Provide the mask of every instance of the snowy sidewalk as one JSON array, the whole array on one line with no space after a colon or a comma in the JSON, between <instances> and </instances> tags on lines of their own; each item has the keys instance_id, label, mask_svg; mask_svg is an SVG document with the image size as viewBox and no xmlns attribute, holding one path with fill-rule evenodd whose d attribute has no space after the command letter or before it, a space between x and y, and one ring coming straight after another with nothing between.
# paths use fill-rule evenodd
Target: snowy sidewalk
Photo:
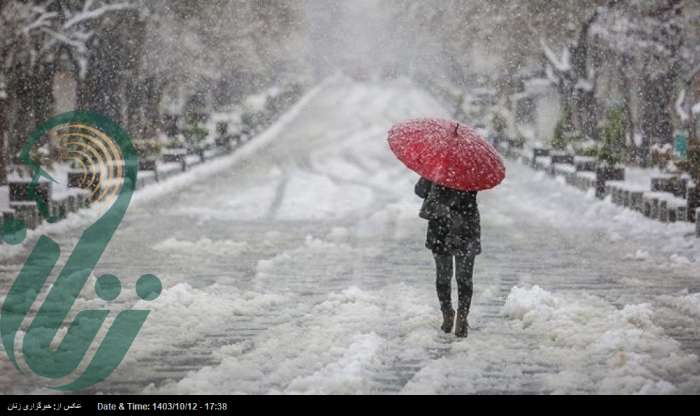
<instances>
[{"instance_id":1,"label":"snowy sidewalk","mask_svg":"<svg viewBox=\"0 0 700 416\"><path fill-rule=\"evenodd\" d=\"M553 393L642 393L700 392L700 328L700 260L698 243L677 233L673 226L647 221L512 163L508 165L508 179L496 190L479 194L485 253L477 258L471 337L462 341L440 332L432 258L423 246L426 223L417 216L420 200L412 194L416 177L395 160L386 146L386 131L393 122L410 117L445 115L436 101L406 82L381 87L341 81L326 87L257 155L180 192L132 207L95 273L112 272L124 279L122 306L134 305L133 283L142 273L152 273L163 279L165 290L156 301L136 305L154 310L119 370L90 392L219 393ZM0 391L28 390L3 360ZM2 265L0 274L4 291L20 265ZM78 236L77 232L61 236L61 246L68 251ZM96 304L92 290L86 290L80 305ZM650 236L668 236L667 244L659 245ZM603 211L615 218L601 221Z\"/></svg>"}]
</instances>

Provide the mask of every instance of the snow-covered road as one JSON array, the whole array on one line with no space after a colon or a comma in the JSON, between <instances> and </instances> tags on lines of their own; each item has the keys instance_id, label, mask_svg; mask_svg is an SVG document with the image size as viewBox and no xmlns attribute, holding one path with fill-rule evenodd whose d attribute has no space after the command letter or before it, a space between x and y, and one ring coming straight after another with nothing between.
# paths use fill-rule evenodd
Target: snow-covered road
<instances>
[{"instance_id":1,"label":"snow-covered road","mask_svg":"<svg viewBox=\"0 0 700 416\"><path fill-rule=\"evenodd\" d=\"M109 271L124 279L123 305L134 306L133 283L142 273L153 273L163 280L165 289L157 300L136 305L154 310L118 371L89 392L120 393L576 393L700 393L700 244L678 233L674 227L651 222L514 164L508 164L508 178L498 189L479 194L485 253L477 258L471 332L466 341L441 333L431 254L423 247L426 223L416 216L421 201L412 194L416 176L396 161L386 145L386 131L393 122L410 117L447 115L438 102L405 81L382 86L337 79L320 90L253 156L166 196L134 204L109 248L96 275ZM27 386L2 357L0 383L3 391L42 391ZM4 294L19 265L6 263L0 270ZM67 252L80 234L74 229L56 236ZM81 305L101 304L88 287Z\"/></svg>"}]
</instances>

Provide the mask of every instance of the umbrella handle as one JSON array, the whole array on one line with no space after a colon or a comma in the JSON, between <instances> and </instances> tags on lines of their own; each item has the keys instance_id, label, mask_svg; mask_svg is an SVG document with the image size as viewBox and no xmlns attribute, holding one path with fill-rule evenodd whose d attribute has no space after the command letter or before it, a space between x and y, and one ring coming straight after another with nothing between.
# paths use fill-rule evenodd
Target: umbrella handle
<instances>
[{"instance_id":1,"label":"umbrella handle","mask_svg":"<svg viewBox=\"0 0 700 416\"><path fill-rule=\"evenodd\" d=\"M458 130L460 126L460 124L458 123L456 123L455 128L453 132L453 136L457 136L458 134Z\"/></svg>"}]
</instances>

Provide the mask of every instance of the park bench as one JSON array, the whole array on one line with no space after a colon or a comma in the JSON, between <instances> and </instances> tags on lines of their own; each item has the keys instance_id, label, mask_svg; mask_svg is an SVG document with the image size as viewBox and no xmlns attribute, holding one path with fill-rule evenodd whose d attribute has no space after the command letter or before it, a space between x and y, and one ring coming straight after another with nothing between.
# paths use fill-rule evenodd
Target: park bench
<instances>
[{"instance_id":1,"label":"park bench","mask_svg":"<svg viewBox=\"0 0 700 416\"><path fill-rule=\"evenodd\" d=\"M186 167L184 157L181 161L171 162L160 162L158 165L158 180L163 181L175 175L184 171L185 165Z\"/></svg>"},{"instance_id":2,"label":"park bench","mask_svg":"<svg viewBox=\"0 0 700 416\"><path fill-rule=\"evenodd\" d=\"M550 151L551 150L543 147L533 147L535 148L531 148L531 156L529 159L533 168L536 168L536 164L537 158L544 157L549 157Z\"/></svg>"},{"instance_id":3,"label":"park bench","mask_svg":"<svg viewBox=\"0 0 700 416\"><path fill-rule=\"evenodd\" d=\"M658 175L651 178L651 191L658 192L668 192L673 194L678 197L685 197L686 195L688 184L688 178L669 174L664 175Z\"/></svg>"},{"instance_id":4,"label":"park bench","mask_svg":"<svg viewBox=\"0 0 700 416\"><path fill-rule=\"evenodd\" d=\"M573 165L574 163L574 156L570 154L568 154L564 152L550 152L551 164L569 164Z\"/></svg>"},{"instance_id":5,"label":"park bench","mask_svg":"<svg viewBox=\"0 0 700 416\"><path fill-rule=\"evenodd\" d=\"M41 221L36 201L10 201L10 207L14 212L14 218L23 221L27 228L28 229L32 230L37 228Z\"/></svg>"},{"instance_id":6,"label":"park bench","mask_svg":"<svg viewBox=\"0 0 700 416\"><path fill-rule=\"evenodd\" d=\"M0 208L0 233L3 229L4 222L8 221L14 218L15 214L13 210L11 210L9 206L4 208ZM0 244L4 243L3 242L2 236L0 234Z\"/></svg>"},{"instance_id":7,"label":"park bench","mask_svg":"<svg viewBox=\"0 0 700 416\"><path fill-rule=\"evenodd\" d=\"M646 187L622 181L607 181L605 185L605 197L610 196L612 203L638 211L642 211L642 197L644 193L649 191Z\"/></svg>"},{"instance_id":8,"label":"park bench","mask_svg":"<svg viewBox=\"0 0 700 416\"><path fill-rule=\"evenodd\" d=\"M700 207L700 192L697 191L696 185L691 185L689 182L686 193L686 198L688 205L688 221L693 222L698 222L698 217L694 214L696 214L696 209Z\"/></svg>"},{"instance_id":9,"label":"park bench","mask_svg":"<svg viewBox=\"0 0 700 416\"><path fill-rule=\"evenodd\" d=\"M551 158L548 156L540 156L534 159L534 168L539 171L547 171L551 164Z\"/></svg>"},{"instance_id":10,"label":"park bench","mask_svg":"<svg viewBox=\"0 0 700 416\"><path fill-rule=\"evenodd\" d=\"M56 218L63 219L70 213L76 212L81 209L89 207L92 203L91 198L91 191L85 189L74 187L68 187L66 188L62 188L54 189L50 200L48 206L49 215Z\"/></svg>"},{"instance_id":11,"label":"park bench","mask_svg":"<svg viewBox=\"0 0 700 416\"><path fill-rule=\"evenodd\" d=\"M185 157L185 160L188 168L190 168L199 165L203 163L203 159L201 156L194 154L190 154Z\"/></svg>"},{"instance_id":12,"label":"park bench","mask_svg":"<svg viewBox=\"0 0 700 416\"><path fill-rule=\"evenodd\" d=\"M582 191L586 192L590 189L595 189L596 183L597 178L595 172L577 172L575 179L575 186Z\"/></svg>"},{"instance_id":13,"label":"park bench","mask_svg":"<svg viewBox=\"0 0 700 416\"><path fill-rule=\"evenodd\" d=\"M591 171L591 172L595 171L597 163L597 159L595 157L581 156L575 156L573 163L577 171Z\"/></svg>"},{"instance_id":14,"label":"park bench","mask_svg":"<svg viewBox=\"0 0 700 416\"><path fill-rule=\"evenodd\" d=\"M162 161L167 164L170 163L176 163L180 164L181 171L186 171L187 167L186 158L188 151L184 148L170 148L164 150L162 154Z\"/></svg>"},{"instance_id":15,"label":"park bench","mask_svg":"<svg viewBox=\"0 0 700 416\"><path fill-rule=\"evenodd\" d=\"M554 176L560 176L564 178L567 184L574 185L575 183L576 168L571 164L561 163L557 163L552 165L553 166L552 171L553 169Z\"/></svg>"},{"instance_id":16,"label":"park bench","mask_svg":"<svg viewBox=\"0 0 700 416\"><path fill-rule=\"evenodd\" d=\"M668 192L652 192L645 192L643 196L643 214L649 218L656 219L662 222L670 222L683 221L687 220L687 201Z\"/></svg>"}]
</instances>

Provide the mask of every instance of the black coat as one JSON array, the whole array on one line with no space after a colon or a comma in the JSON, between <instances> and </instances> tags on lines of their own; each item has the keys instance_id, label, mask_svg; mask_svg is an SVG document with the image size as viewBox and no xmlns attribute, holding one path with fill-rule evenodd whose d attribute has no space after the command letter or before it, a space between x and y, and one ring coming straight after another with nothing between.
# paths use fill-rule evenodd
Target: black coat
<instances>
[{"instance_id":1,"label":"black coat","mask_svg":"<svg viewBox=\"0 0 700 416\"><path fill-rule=\"evenodd\" d=\"M480 218L475 191L461 191L445 187L431 182L422 177L415 186L415 193L424 200L420 213L420 217L429 220L426 241L426 246L436 254L445 255L468 256L474 256L481 253L480 236L481 238Z\"/></svg>"}]
</instances>

